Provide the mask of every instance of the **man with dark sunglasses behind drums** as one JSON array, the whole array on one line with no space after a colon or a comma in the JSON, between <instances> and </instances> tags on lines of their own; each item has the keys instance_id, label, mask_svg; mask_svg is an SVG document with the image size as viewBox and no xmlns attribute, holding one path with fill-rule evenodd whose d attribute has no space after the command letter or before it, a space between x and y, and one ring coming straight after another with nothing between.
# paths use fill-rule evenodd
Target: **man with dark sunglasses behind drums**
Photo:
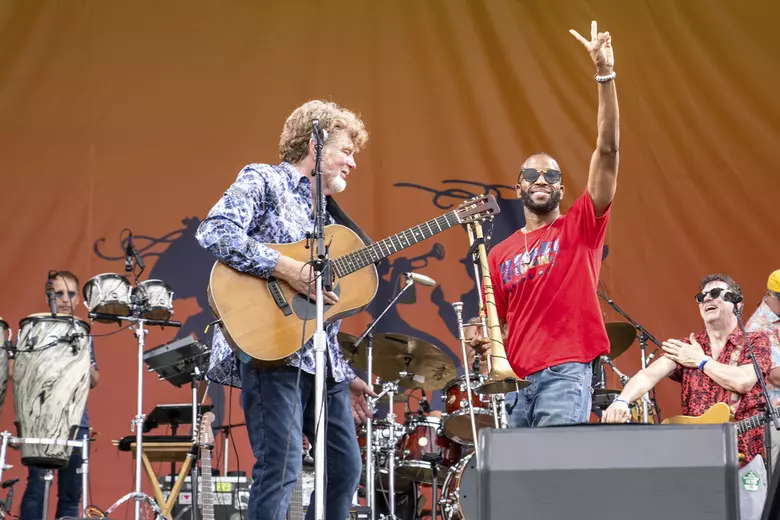
<instances>
[{"instance_id":1,"label":"man with dark sunglasses behind drums","mask_svg":"<svg viewBox=\"0 0 780 520\"><path fill-rule=\"evenodd\" d=\"M57 470L57 493L58 499L55 518L81 516L80 500L82 492L82 481L81 468L83 460L80 448L73 448L67 465ZM59 271L50 275L52 277L46 286L47 296L50 290L53 294L56 313L59 317L73 317L80 300L80 287L78 278L70 271ZM21 503L20 520L34 520L47 517L43 507L45 486L44 477L45 471L42 467L28 466L27 486ZM99 373L94 353L94 346L90 337L89 342L90 347L89 388L95 388L99 379ZM89 418L85 407L77 432L72 438L78 440L89 434ZM43 373L48 366L41 366L39 371L30 370L29 377L37 382L53 376L49 373ZM49 432L35 429L30 436L50 437ZM17 360L13 363L22 363L21 357L27 355L18 344ZM18 393L29 387L35 388L35 384L15 386L14 391ZM73 372L58 373L56 377L75 377ZM22 423L22 429L29 428L24 424L25 420L34 421L35 417L30 418L18 418ZM41 395L22 395L24 399L40 399ZM61 395L51 395L55 390L49 389L49 399L63 398ZM55 358L50 360L53 367L61 363ZM49 313L39 315L44 321ZM53 485L49 496L53 496L54 490ZM45 355L55 352L52 348ZM19 382L15 379L14 385Z\"/></svg>"},{"instance_id":2,"label":"man with dark sunglasses behind drums","mask_svg":"<svg viewBox=\"0 0 780 520\"><path fill-rule=\"evenodd\" d=\"M748 349L734 312L735 305L742 306L742 291L733 279L726 275L715 274L705 277L700 284L700 292L695 296L705 329L680 340L670 339L663 343L664 355L630 379L618 397L604 412L601 422L610 423L629 422L631 415L628 405L650 390L665 377L681 383L682 414L686 416L700 416L717 403L726 403L730 409L731 418L738 421L759 415L763 399ZM738 436L738 449L742 456L739 484L742 519L757 518L761 516L767 483L763 460L764 446L764 427L758 421L755 426ZM769 336L764 332L748 332L748 338L765 378L771 366Z\"/></svg>"},{"instance_id":3,"label":"man with dark sunglasses behind drums","mask_svg":"<svg viewBox=\"0 0 780 520\"><path fill-rule=\"evenodd\" d=\"M510 426L518 427L581 423L590 420L592 361L609 352L609 343L598 302L597 287L602 258L602 249L612 201L615 193L618 169L619 117L611 36L608 32L600 33L593 21L590 42L574 31L570 31L587 49L596 67L595 79L599 99L596 148L591 159L586 187L565 215L561 214L560 203L564 193L561 168L553 157L545 153L533 154L523 163L516 185L517 196L523 201L526 226L492 249L488 258L498 317L507 334L505 344L508 360L516 375L530 381L530 385L518 392L516 404L509 418ZM473 340L472 345L484 352L488 347L483 340ZM513 403L511 393L506 403Z\"/></svg>"}]
</instances>

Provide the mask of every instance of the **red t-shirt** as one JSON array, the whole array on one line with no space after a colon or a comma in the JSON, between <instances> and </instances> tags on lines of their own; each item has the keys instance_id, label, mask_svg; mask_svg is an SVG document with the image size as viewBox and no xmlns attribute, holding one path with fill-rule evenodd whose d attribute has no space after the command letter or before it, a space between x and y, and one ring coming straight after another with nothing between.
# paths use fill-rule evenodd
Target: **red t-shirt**
<instances>
[{"instance_id":1,"label":"red t-shirt","mask_svg":"<svg viewBox=\"0 0 780 520\"><path fill-rule=\"evenodd\" d=\"M572 361L589 362L598 356L608 354L609 342L598 302L597 287L602 258L602 247L612 205L601 217L596 217L592 200L587 190L574 203L567 213L561 216L552 224L524 235L521 229L492 248L488 255L488 261L498 317L507 321L508 335L505 346L509 362L517 376L523 377L549 367ZM530 263L524 263L527 241Z\"/></svg>"},{"instance_id":2,"label":"red t-shirt","mask_svg":"<svg viewBox=\"0 0 780 520\"><path fill-rule=\"evenodd\" d=\"M757 383L744 395L727 390L697 368L679 366L670 376L671 379L681 383L681 411L683 415L700 416L716 403L723 402L731 406L733 421L740 421L761 413L759 408L764 402L761 386ZM742 333L737 326L728 337L725 345L716 360L720 363L733 366L751 365L752 361ZM746 456L744 460L739 467L744 467L758 454L764 454L764 427L760 426L749 430L738 437L738 451ZM766 379L771 365L771 349L768 335L763 332L748 332L748 337L763 375ZM705 354L712 357L711 344L707 333L704 329L695 335L695 339L702 347ZM680 338L681 342L690 343L690 338Z\"/></svg>"}]
</instances>

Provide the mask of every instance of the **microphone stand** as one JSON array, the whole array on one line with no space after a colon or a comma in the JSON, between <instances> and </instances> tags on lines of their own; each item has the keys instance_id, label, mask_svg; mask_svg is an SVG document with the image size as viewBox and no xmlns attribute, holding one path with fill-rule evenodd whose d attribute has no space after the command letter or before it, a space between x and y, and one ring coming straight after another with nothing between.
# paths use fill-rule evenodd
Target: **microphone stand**
<instances>
[{"instance_id":1,"label":"microphone stand","mask_svg":"<svg viewBox=\"0 0 780 520\"><path fill-rule=\"evenodd\" d=\"M368 343L366 348L367 362L367 376L369 385L373 387L373 336L372 332L379 321L392 307L404 292L414 284L414 280L407 275L405 285L378 316L371 322L363 334L356 340L351 352L351 362L364 339L368 338ZM375 520L375 465L373 455L373 418L369 416L366 425L366 503L370 510L370 520ZM390 498L391 504L391 516L394 516L394 509L395 496L392 492ZM390 473L390 485L394 487L394 473ZM394 419L393 415L390 435L392 440ZM392 403L389 413L392 414Z\"/></svg>"},{"instance_id":2,"label":"microphone stand","mask_svg":"<svg viewBox=\"0 0 780 520\"><path fill-rule=\"evenodd\" d=\"M757 378L766 406L764 407L765 421L766 424L765 429L764 442L766 458L767 480L771 482L772 472L772 468L771 443L769 423L772 423L775 429L780 431L780 420L777 413L770 399L762 371L759 365L746 331L738 303L734 302L734 312L737 318L739 327L744 337Z\"/></svg>"},{"instance_id":3,"label":"microphone stand","mask_svg":"<svg viewBox=\"0 0 780 520\"><path fill-rule=\"evenodd\" d=\"M325 243L324 231L325 217L325 199L321 167L322 149L324 144L319 127L319 120L313 120L313 138L315 142L315 167L312 173L314 177L314 210L315 230L313 235L315 260L313 269L318 273L315 277L316 297L316 325L313 337L313 349L315 356L315 440L314 444L319 448L315 450L315 498L314 505L315 513L314 520L325 520L325 454L326 448L324 416L324 394L326 363L326 343L327 339L324 322L324 290L330 291L332 287L331 270L328 248Z\"/></svg>"},{"instance_id":4,"label":"microphone stand","mask_svg":"<svg viewBox=\"0 0 780 520\"><path fill-rule=\"evenodd\" d=\"M638 338L640 346L641 356L641 369L647 368L647 361L646 353L647 341L649 340L660 348L662 348L662 344L641 325L634 320L614 303L614 301L603 294L597 291L598 296L605 300L610 306L636 328L638 332ZM648 423L649 419L648 408L649 394L647 393L642 396L642 414L644 423Z\"/></svg>"}]
</instances>

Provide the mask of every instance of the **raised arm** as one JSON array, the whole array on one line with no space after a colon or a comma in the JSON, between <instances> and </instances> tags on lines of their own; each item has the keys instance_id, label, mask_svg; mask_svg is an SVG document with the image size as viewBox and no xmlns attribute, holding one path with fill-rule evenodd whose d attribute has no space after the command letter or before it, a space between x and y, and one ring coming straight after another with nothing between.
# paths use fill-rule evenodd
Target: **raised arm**
<instances>
[{"instance_id":1,"label":"raised arm","mask_svg":"<svg viewBox=\"0 0 780 520\"><path fill-rule=\"evenodd\" d=\"M588 189L596 211L596 216L603 215L613 200L616 190L619 159L619 112L615 82L614 63L614 54L609 32L598 33L597 24L594 20L591 27L591 41L587 40L574 30L569 30L587 49L596 65L599 103L597 121L597 144L590 163L588 182Z\"/></svg>"}]
</instances>

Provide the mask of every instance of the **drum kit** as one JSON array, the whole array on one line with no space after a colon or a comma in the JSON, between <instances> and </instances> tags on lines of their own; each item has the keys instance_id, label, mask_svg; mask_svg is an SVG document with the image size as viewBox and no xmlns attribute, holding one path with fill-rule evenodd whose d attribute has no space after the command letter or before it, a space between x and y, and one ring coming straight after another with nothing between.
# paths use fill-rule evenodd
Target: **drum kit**
<instances>
[{"instance_id":1,"label":"drum kit","mask_svg":"<svg viewBox=\"0 0 780 520\"><path fill-rule=\"evenodd\" d=\"M395 494L408 492L412 487L422 484L437 486L440 474L445 474L442 499L446 505L457 499L461 474L466 468L474 442L467 403L465 377L458 377L454 363L441 349L428 342L403 334L381 333L369 338L365 351L375 348L373 373L377 376L375 390L379 398L370 398L371 404L384 403L390 405L384 418L370 419L356 430L364 468L362 482L366 489L370 508L376 491L386 494L392 518L394 511ZM478 427L496 427L490 398L473 393L472 398L473 411L478 418ZM392 404L407 403L416 391L422 395L416 412L406 412L403 424L397 422ZM439 416L428 408L426 393L441 390L447 411ZM357 337L342 332L337 336L345 358L350 359ZM354 368L366 370L365 355L352 357ZM485 374L471 377L472 385L485 380Z\"/></svg>"},{"instance_id":2,"label":"drum kit","mask_svg":"<svg viewBox=\"0 0 780 520\"><path fill-rule=\"evenodd\" d=\"M75 439L85 411L90 382L92 336L90 323L69 314L57 313L52 303L52 312L31 314L20 321L16 343L12 342L13 334L7 322L0 319L0 411L4 402L9 374L9 362L13 361L12 377L17 435L0 431L0 481L6 466L7 449L11 447L20 449L22 465L44 469L44 519L47 513L54 470L68 466L73 448L79 448L82 453L82 511L86 517L88 503L89 435ZM173 291L162 280L147 280L134 286L122 275L107 273L92 277L83 288L84 302L92 321L107 323L133 322L138 342L138 412L133 423L138 436L137 448L136 489L112 506L108 512L131 497L136 500L136 520L140 517L140 502L146 500L155 511L159 510L155 501L141 492L140 468L142 460L140 454L144 417L141 410L142 396L144 325L181 326L169 319L173 313Z\"/></svg>"},{"instance_id":3,"label":"drum kit","mask_svg":"<svg viewBox=\"0 0 780 520\"><path fill-rule=\"evenodd\" d=\"M430 343L407 335L386 333L369 336L368 346L355 349L356 336L341 332L337 336L344 355L356 369L367 370L367 350L373 349L375 382L374 388L379 397L368 399L372 403L407 403L403 424L397 421L391 405L385 417L370 419L356 430L364 468L361 480L366 489L369 503L375 502L373 496L377 491L386 494L391 510L395 496L421 484L431 485L435 495L440 474L443 478L440 497L434 497L444 520L458 520L477 517L475 435L483 428L507 427L495 405L501 406L501 402L474 391L489 377L476 371L458 376L455 365L441 349ZM603 356L597 365L593 394L593 410L605 409L621 391L606 387L606 365L617 372L623 384L628 380L614 365L613 360L627 351L637 338L636 329L628 323L610 322L606 326L611 348L609 356ZM425 395L440 390L444 412L430 411ZM416 411L410 410L409 400L416 391L422 394ZM641 403L633 403L634 422L641 422ZM657 415L651 403L651 419ZM456 313L460 310L456 302ZM518 389L526 385L519 383Z\"/></svg>"}]
</instances>

